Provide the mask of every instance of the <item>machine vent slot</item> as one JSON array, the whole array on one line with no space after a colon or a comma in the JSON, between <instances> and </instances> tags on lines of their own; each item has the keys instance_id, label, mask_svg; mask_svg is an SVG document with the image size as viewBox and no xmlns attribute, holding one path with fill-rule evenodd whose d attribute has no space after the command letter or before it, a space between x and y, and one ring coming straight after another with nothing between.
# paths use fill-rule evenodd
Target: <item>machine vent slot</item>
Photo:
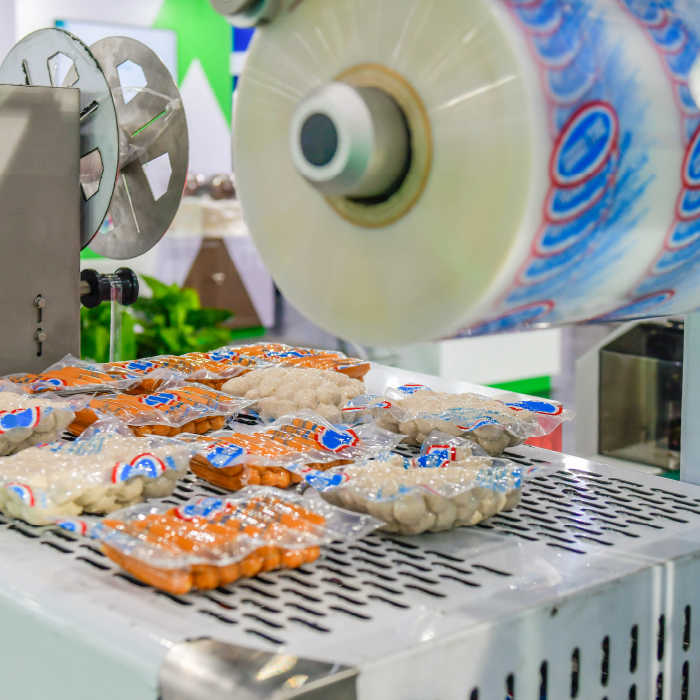
<instances>
[{"instance_id":1,"label":"machine vent slot","mask_svg":"<svg viewBox=\"0 0 700 700\"><path fill-rule=\"evenodd\" d=\"M691 625L692 619L691 617L692 613L691 606L687 605L684 610L684 615L683 638L682 647L684 651L689 651L691 644Z\"/></svg>"},{"instance_id":2,"label":"machine vent slot","mask_svg":"<svg viewBox=\"0 0 700 700\"><path fill-rule=\"evenodd\" d=\"M575 648L572 654L571 661L571 690L570 694L571 698L577 698L579 694L580 684L580 648Z\"/></svg>"}]
</instances>

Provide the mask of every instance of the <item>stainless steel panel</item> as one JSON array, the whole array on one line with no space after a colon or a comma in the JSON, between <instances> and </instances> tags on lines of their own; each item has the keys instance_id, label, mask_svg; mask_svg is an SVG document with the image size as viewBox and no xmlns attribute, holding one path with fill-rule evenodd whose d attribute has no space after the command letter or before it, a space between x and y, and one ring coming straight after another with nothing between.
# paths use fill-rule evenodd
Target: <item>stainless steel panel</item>
<instances>
[{"instance_id":1,"label":"stainless steel panel","mask_svg":"<svg viewBox=\"0 0 700 700\"><path fill-rule=\"evenodd\" d=\"M0 85L0 200L0 240L2 247L0 258L0 297L4 303L0 315L0 375L22 371L39 372L69 353L79 354L80 338L79 311L80 197L79 179L80 139L79 127L80 95L77 89ZM45 301L43 308L36 308L35 301L40 295ZM36 339L38 333L45 333L45 341L39 345Z\"/></svg>"},{"instance_id":2,"label":"stainless steel panel","mask_svg":"<svg viewBox=\"0 0 700 700\"><path fill-rule=\"evenodd\" d=\"M356 700L356 670L337 665L303 659L283 652L275 654L251 649L208 639L201 639L175 644L166 655L160 671L160 700L208 700L212 698L239 700L291 700L297 698L307 700Z\"/></svg>"},{"instance_id":3,"label":"stainless steel panel","mask_svg":"<svg viewBox=\"0 0 700 700\"><path fill-rule=\"evenodd\" d=\"M667 470L678 470L680 463L681 401L683 370L683 330L679 326L645 323L635 327L628 333L616 339L600 352L599 454L660 467Z\"/></svg>"}]
</instances>

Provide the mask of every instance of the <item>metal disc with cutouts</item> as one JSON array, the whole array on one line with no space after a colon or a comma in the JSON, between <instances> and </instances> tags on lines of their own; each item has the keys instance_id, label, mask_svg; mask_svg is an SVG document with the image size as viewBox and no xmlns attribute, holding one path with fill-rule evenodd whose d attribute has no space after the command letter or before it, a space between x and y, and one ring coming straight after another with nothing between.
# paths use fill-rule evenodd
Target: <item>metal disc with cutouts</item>
<instances>
[{"instance_id":1,"label":"metal disc with cutouts","mask_svg":"<svg viewBox=\"0 0 700 700\"><path fill-rule=\"evenodd\" d=\"M91 250L111 258L126 259L145 253L160 240L171 224L178 210L187 176L189 156L189 145L187 123L179 92L171 75L159 57L149 48L137 41L122 37L110 37L91 45L91 51L99 63L113 92L120 132L120 170L108 217L102 229L91 243Z\"/></svg>"},{"instance_id":2,"label":"metal disc with cutouts","mask_svg":"<svg viewBox=\"0 0 700 700\"><path fill-rule=\"evenodd\" d=\"M85 248L97 233L108 211L116 183L119 161L119 140L116 111L110 87L100 66L88 47L76 37L61 28L39 30L30 34L13 47L0 67L0 83L5 84L76 88L80 90L81 119L80 123L81 145L80 183L75 184L81 188L81 248Z\"/></svg>"}]
</instances>

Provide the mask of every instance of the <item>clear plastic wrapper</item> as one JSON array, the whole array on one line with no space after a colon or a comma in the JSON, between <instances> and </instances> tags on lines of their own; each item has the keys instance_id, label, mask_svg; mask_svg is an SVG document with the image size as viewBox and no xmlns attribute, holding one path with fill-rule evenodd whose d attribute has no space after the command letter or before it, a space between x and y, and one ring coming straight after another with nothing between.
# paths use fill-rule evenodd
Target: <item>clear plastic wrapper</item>
<instances>
[{"instance_id":1,"label":"clear plastic wrapper","mask_svg":"<svg viewBox=\"0 0 700 700\"><path fill-rule=\"evenodd\" d=\"M457 438L435 431L426 440L420 457L410 460L397 454L387 453L374 460L358 462L348 467L337 467L325 473L309 472L305 478L328 502L352 511L369 514L385 522L382 531L409 535L450 530L456 527L476 525L499 512L512 510L519 503L524 481L546 472L544 467L523 467L511 461L488 456L478 445L462 438Z\"/></svg>"},{"instance_id":2,"label":"clear plastic wrapper","mask_svg":"<svg viewBox=\"0 0 700 700\"><path fill-rule=\"evenodd\" d=\"M421 385L405 385L395 389L387 389L382 396L366 395L349 400L342 410L344 421L350 423L355 422L369 415L373 416L380 427L404 435L404 442L420 445L434 429L456 437L466 437L476 442L490 454L496 456L501 454L504 449L522 444L527 438L547 435L559 426L561 422L573 418L575 412L564 409L561 405L539 399L508 403L474 393L454 394L435 392Z\"/></svg>"},{"instance_id":3,"label":"clear plastic wrapper","mask_svg":"<svg viewBox=\"0 0 700 700\"><path fill-rule=\"evenodd\" d=\"M222 391L235 396L240 396L255 402L251 407L264 419L277 419L289 414L303 410L312 410L322 418L333 424L342 423L343 419L340 409L351 399L364 394L365 386L360 380L351 378L339 372L327 370L278 367L254 371L228 381L222 386Z\"/></svg>"},{"instance_id":4,"label":"clear plastic wrapper","mask_svg":"<svg viewBox=\"0 0 700 700\"><path fill-rule=\"evenodd\" d=\"M353 378L362 380L370 368L370 362L355 358L348 358L342 352L295 347L277 343L260 343L252 345L234 347L235 350L245 355L263 358L272 363L286 367L308 368L333 371L341 373Z\"/></svg>"},{"instance_id":5,"label":"clear plastic wrapper","mask_svg":"<svg viewBox=\"0 0 700 700\"><path fill-rule=\"evenodd\" d=\"M52 395L38 396L31 395L18 386L6 380L0 380L0 456L12 454L27 448L57 439L73 420L76 401L63 401Z\"/></svg>"},{"instance_id":6,"label":"clear plastic wrapper","mask_svg":"<svg viewBox=\"0 0 700 700\"><path fill-rule=\"evenodd\" d=\"M299 483L308 469L323 470L373 456L394 448L402 438L373 425L362 425L355 429L333 426L310 411L304 411L283 418L267 427L248 430L241 428L238 432L224 431L202 437L184 435L179 439L195 441L199 448L191 463L193 473L215 485L235 491L251 484L286 488L292 483Z\"/></svg>"},{"instance_id":7,"label":"clear plastic wrapper","mask_svg":"<svg viewBox=\"0 0 700 700\"><path fill-rule=\"evenodd\" d=\"M99 392L112 393L125 390L136 383L135 378L126 376L117 377L98 370L92 365L69 355L62 360L46 369L42 374L16 374L5 376L6 379L19 386L29 393L56 392L64 392L73 389L87 393Z\"/></svg>"},{"instance_id":8,"label":"clear plastic wrapper","mask_svg":"<svg viewBox=\"0 0 700 700\"><path fill-rule=\"evenodd\" d=\"M112 416L128 424L136 435L153 434L172 437L181 433L193 433L200 434L223 428L227 419L234 416L253 402L229 395L201 385L180 382L180 386L171 386L165 391L137 396L122 394L115 396L93 398L84 409L78 412L70 429L73 434L79 435L90 425L101 418Z\"/></svg>"},{"instance_id":9,"label":"clear plastic wrapper","mask_svg":"<svg viewBox=\"0 0 700 700\"><path fill-rule=\"evenodd\" d=\"M230 379L253 370L272 366L263 360L241 355L242 354L225 349L208 353L191 353L181 356L161 356L126 362L111 363L98 366L102 371L116 377L139 377L139 381L129 388L129 394L151 393L167 387L173 377L201 384L218 390Z\"/></svg>"},{"instance_id":10,"label":"clear plastic wrapper","mask_svg":"<svg viewBox=\"0 0 700 700\"><path fill-rule=\"evenodd\" d=\"M178 440L156 437L127 437L111 427L105 430L93 432L91 436L70 442L58 442L29 448L13 456L0 458L0 510L9 516L16 517L35 525L49 524L85 513L106 514L148 498L163 497L171 494L178 479L186 473L193 450L191 446Z\"/></svg>"},{"instance_id":11,"label":"clear plastic wrapper","mask_svg":"<svg viewBox=\"0 0 700 700\"><path fill-rule=\"evenodd\" d=\"M185 594L192 589L209 590L232 583L240 578L279 568L297 568L318 558L321 546L337 540L345 541L365 536L380 524L374 518L345 512L319 500L310 502L297 495L263 487L251 487L228 499L209 498L194 500L175 508L145 505L123 511L97 525L93 533L102 541L105 553L130 573L146 583L175 594Z\"/></svg>"}]
</instances>

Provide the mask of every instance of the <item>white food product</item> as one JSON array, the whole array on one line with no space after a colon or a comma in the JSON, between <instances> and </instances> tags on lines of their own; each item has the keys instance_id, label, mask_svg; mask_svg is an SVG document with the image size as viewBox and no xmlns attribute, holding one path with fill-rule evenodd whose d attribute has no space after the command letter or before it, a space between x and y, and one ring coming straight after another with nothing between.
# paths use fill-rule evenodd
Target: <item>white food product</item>
<instances>
[{"instance_id":1,"label":"white food product","mask_svg":"<svg viewBox=\"0 0 700 700\"><path fill-rule=\"evenodd\" d=\"M182 442L156 437L126 437L119 435L98 435L68 443L59 443L26 449L22 453L0 459L0 511L35 525L50 524L59 518L76 516L82 513L104 514L141 501L149 497L161 497L171 494L178 479L186 473L192 448Z\"/></svg>"},{"instance_id":2,"label":"white food product","mask_svg":"<svg viewBox=\"0 0 700 700\"><path fill-rule=\"evenodd\" d=\"M514 473L508 489L509 477L487 456L472 453L467 447L457 447L456 461L450 462L449 466L438 468L417 468L408 464L404 458L393 454L387 454L378 459L332 470L343 473L346 478L341 486L321 491L323 498L334 504L353 511L370 514L385 523L383 531L407 535L449 530L461 526L474 525L504 510L511 510L519 503L521 495L520 477ZM483 475L492 468L501 470L498 480L501 486L491 488L485 485L488 481Z\"/></svg>"},{"instance_id":3,"label":"white food product","mask_svg":"<svg viewBox=\"0 0 700 700\"><path fill-rule=\"evenodd\" d=\"M74 413L71 406L68 402L56 401L49 398L36 397L22 392L13 386L0 391L0 456L16 453L30 447L55 440L74 420Z\"/></svg>"},{"instance_id":4,"label":"white food product","mask_svg":"<svg viewBox=\"0 0 700 700\"><path fill-rule=\"evenodd\" d=\"M341 422L342 418L340 410L350 398L362 395L365 391L365 385L359 380L350 378L339 372L315 369L275 367L271 369L255 370L247 374L230 380L222 387L222 391L231 395L243 397L257 401L250 408L257 411L263 419L277 419L294 412L305 410L313 411L333 424Z\"/></svg>"},{"instance_id":5,"label":"white food product","mask_svg":"<svg viewBox=\"0 0 700 700\"><path fill-rule=\"evenodd\" d=\"M537 414L528 410L516 410L497 400L473 393L453 394L423 390L393 401L390 408L378 407L372 410L380 427L405 435L404 442L416 445L422 444L426 436L436 429L455 437L465 437L476 442L491 455L500 455L506 447L522 444L530 433L535 433L539 427ZM478 425L484 418L489 423L469 429L473 425Z\"/></svg>"}]
</instances>

